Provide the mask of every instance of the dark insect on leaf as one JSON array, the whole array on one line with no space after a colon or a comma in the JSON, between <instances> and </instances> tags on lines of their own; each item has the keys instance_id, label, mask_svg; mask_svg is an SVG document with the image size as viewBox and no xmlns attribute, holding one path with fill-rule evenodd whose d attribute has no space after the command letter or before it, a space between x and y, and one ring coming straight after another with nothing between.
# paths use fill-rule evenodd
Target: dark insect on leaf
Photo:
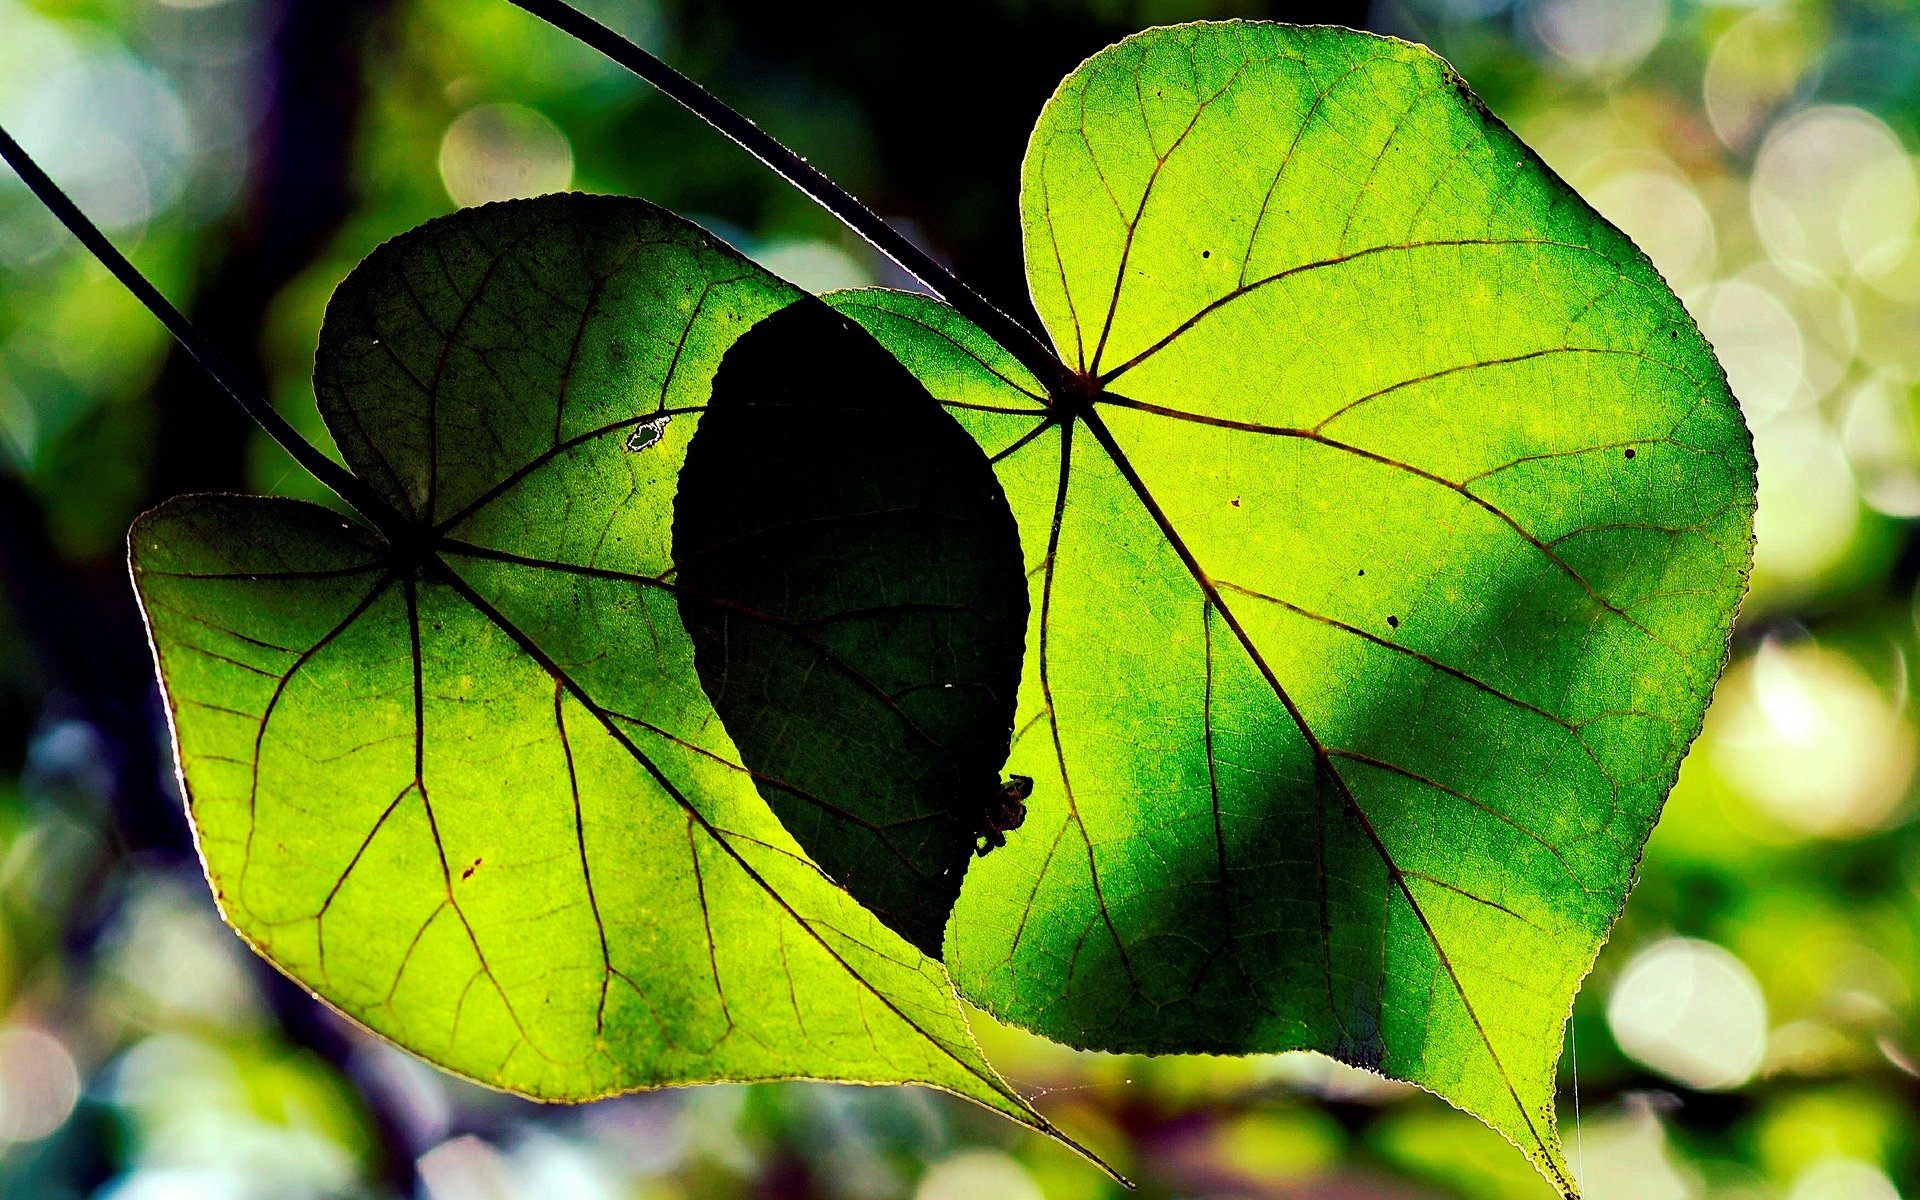
<instances>
[{"instance_id":1,"label":"dark insect on leaf","mask_svg":"<svg viewBox=\"0 0 1920 1200\"><path fill-rule=\"evenodd\" d=\"M981 826L976 834L980 840L975 850L976 856L984 857L994 849L1004 847L1007 843L1006 834L1020 828L1026 820L1025 800L1032 795L1034 781L1030 776L1012 775L982 815Z\"/></svg>"},{"instance_id":2,"label":"dark insect on leaf","mask_svg":"<svg viewBox=\"0 0 1920 1200\"><path fill-rule=\"evenodd\" d=\"M680 478L673 529L680 611L694 641L697 672L762 794L809 856L892 928L937 956L948 916L982 830L999 845L1023 812L998 782L1010 741L1029 608L1020 545L1008 504L984 454L914 377L854 322L809 298L761 322L727 353Z\"/></svg>"}]
</instances>

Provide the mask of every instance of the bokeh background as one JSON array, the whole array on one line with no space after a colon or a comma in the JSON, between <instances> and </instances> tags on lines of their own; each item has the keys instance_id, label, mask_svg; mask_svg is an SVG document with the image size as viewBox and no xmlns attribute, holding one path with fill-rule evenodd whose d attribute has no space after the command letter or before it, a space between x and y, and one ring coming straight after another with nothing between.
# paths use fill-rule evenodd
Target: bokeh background
<instances>
[{"instance_id":1,"label":"bokeh background","mask_svg":"<svg viewBox=\"0 0 1920 1200\"><path fill-rule=\"evenodd\" d=\"M1920 555L1920 12L1896 0L1413 0L1263 6L1231 0L985 0L940 4L599 0L585 7L703 80L1026 318L1014 195L1026 130L1058 79L1088 53L1151 23L1231 15L1338 21L1426 41L1451 59L1499 114L1653 257L1717 346L1756 434L1762 473L1757 565L1730 672L1644 861L1644 879L1578 1003L1563 1071L1562 1130L1591 1200L1920 1200L1920 826L1915 819L1916 584ZM121 545L131 517L169 494L218 488L314 496L316 488L223 401L145 314L0 171L0 1196L38 1199L892 1197L944 1200L1102 1197L1114 1187L1062 1150L951 1099L918 1091L790 1084L693 1089L549 1110L456 1082L349 1028L250 956L214 915L181 814ZM698 219L781 274L814 289L903 279L778 180L639 83L498 0L0 0L0 119L298 425L320 436L307 377L324 299L354 263L381 240L457 205L569 187L641 195ZM980 1020L978 1035L1011 1081L1140 1182L1143 1196L1546 1199L1551 1190L1497 1137L1433 1097L1305 1055L1247 1059L1132 1059L1068 1052Z\"/></svg>"}]
</instances>

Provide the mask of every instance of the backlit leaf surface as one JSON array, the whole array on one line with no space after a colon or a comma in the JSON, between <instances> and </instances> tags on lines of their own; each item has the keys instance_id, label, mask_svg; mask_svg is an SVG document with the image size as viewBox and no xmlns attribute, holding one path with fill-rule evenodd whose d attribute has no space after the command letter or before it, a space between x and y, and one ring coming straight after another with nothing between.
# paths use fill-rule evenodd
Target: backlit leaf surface
<instances>
[{"instance_id":1,"label":"backlit leaf surface","mask_svg":"<svg viewBox=\"0 0 1920 1200\"><path fill-rule=\"evenodd\" d=\"M1085 392L1054 397L951 310L904 293L854 292L833 298L914 369L992 456L1022 528L1035 616L1010 769L1038 779L1026 828L970 873L948 930L947 961L963 993L1000 1017L1076 1045L1135 1051L1239 1053L1310 1047L1437 1091L1506 1134L1565 1192L1573 1190L1554 1129L1554 1072L1572 997L1625 900L1639 856L1721 668L1750 553L1755 473L1748 434L1710 349L1645 257L1490 116L1437 57L1406 43L1341 30L1230 22L1148 31L1089 59L1046 105L1024 161L1023 199L1028 275L1039 315Z\"/></svg>"},{"instance_id":2,"label":"backlit leaf surface","mask_svg":"<svg viewBox=\"0 0 1920 1200\"><path fill-rule=\"evenodd\" d=\"M980 1057L944 973L826 879L773 818L702 693L672 591L668 520L679 469L725 348L797 293L688 224L639 201L564 195L461 212L395 239L357 268L330 304L316 371L321 408L349 463L404 515L391 541L306 503L226 496L182 497L143 517L131 533L132 562L176 732L179 762L208 875L226 917L263 955L360 1023L456 1073L538 1098L580 1100L644 1086L779 1077L932 1084L1043 1127Z\"/></svg>"}]
</instances>

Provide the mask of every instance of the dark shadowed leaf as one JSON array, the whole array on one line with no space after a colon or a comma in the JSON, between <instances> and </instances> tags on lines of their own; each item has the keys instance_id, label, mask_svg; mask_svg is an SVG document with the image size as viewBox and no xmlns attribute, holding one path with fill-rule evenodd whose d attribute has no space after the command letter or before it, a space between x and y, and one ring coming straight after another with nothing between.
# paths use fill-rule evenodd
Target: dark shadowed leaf
<instances>
[{"instance_id":1,"label":"dark shadowed leaf","mask_svg":"<svg viewBox=\"0 0 1920 1200\"><path fill-rule=\"evenodd\" d=\"M956 314L920 297L867 291L833 298L916 371L992 457L1021 526L1036 613L1009 769L1038 780L1021 837L972 868L948 929L947 961L964 993L1003 1018L1078 1045L1116 1050L1236 1053L1310 1047L1434 1090L1504 1132L1563 1192L1573 1190L1555 1132L1554 1073L1572 997L1625 900L1641 852L1720 670L1750 555L1755 473L1748 434L1709 347L1646 259L1486 112L1442 62L1420 47L1347 31L1232 22L1151 31L1096 55L1048 102L1028 150L1022 184L1028 273L1039 314L1084 388L1042 412L1035 381Z\"/></svg>"},{"instance_id":2,"label":"dark shadowed leaf","mask_svg":"<svg viewBox=\"0 0 1920 1200\"><path fill-rule=\"evenodd\" d=\"M815 300L803 300L764 320L727 351L681 475L674 520L675 583L702 683L763 795L812 860L909 941L935 956L1007 755L1025 638L1027 595L1016 527L999 484L979 447L936 404L923 385L855 323Z\"/></svg>"},{"instance_id":3,"label":"dark shadowed leaf","mask_svg":"<svg viewBox=\"0 0 1920 1200\"><path fill-rule=\"evenodd\" d=\"M133 566L177 736L179 764L207 871L225 916L263 955L365 1026L459 1074L534 1097L579 1100L651 1085L783 1077L932 1084L1044 1128L979 1055L945 974L821 875L768 810L701 690L672 589L668 513L680 467L726 347L797 293L683 221L635 200L555 196L458 213L389 242L352 273L329 307L316 373L322 410L350 465L405 515L399 545L301 502L220 496L183 497L143 517L131 534Z\"/></svg>"}]
</instances>

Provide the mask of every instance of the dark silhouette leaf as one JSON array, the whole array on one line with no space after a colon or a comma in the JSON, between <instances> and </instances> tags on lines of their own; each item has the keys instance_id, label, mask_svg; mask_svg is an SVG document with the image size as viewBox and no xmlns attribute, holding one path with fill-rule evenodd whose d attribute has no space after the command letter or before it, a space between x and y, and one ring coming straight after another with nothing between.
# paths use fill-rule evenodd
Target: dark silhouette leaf
<instances>
[{"instance_id":1,"label":"dark silhouette leaf","mask_svg":"<svg viewBox=\"0 0 1920 1200\"><path fill-rule=\"evenodd\" d=\"M937 957L944 927L992 804L999 799L1024 648L1027 596L1016 527L998 482L977 445L942 411L922 385L856 324L815 300L803 300L764 320L728 350L681 475L673 528L680 606L703 684L768 803L812 859L908 941Z\"/></svg>"}]
</instances>

